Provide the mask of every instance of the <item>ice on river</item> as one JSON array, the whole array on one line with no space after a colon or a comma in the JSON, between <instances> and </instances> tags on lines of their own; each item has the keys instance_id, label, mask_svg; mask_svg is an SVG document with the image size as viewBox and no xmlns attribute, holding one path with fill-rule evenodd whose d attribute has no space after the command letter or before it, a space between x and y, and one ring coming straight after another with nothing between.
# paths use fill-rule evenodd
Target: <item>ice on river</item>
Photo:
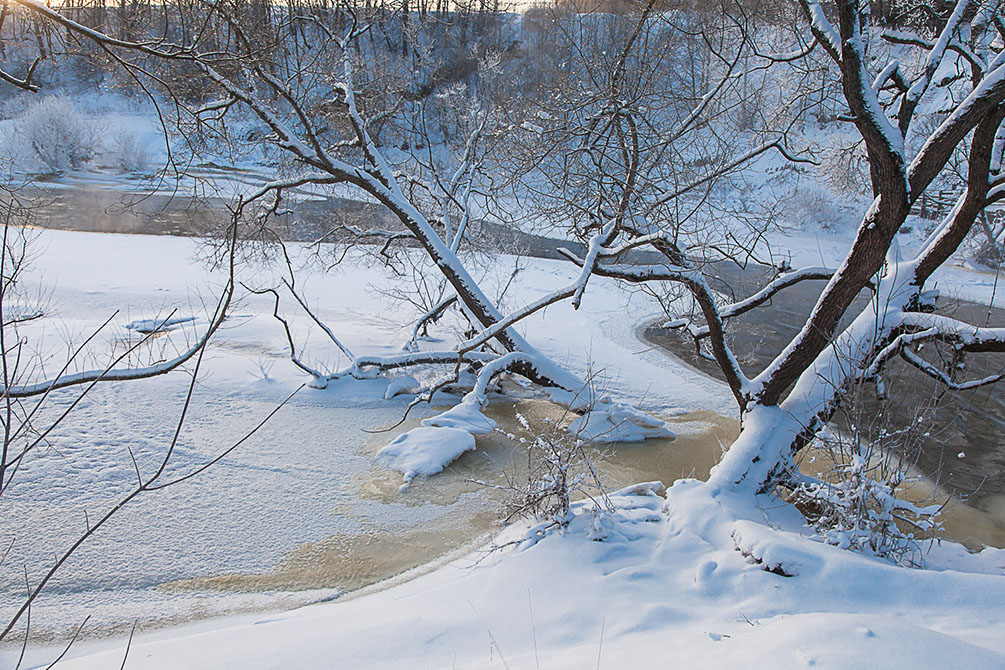
<instances>
[{"instance_id":1,"label":"ice on river","mask_svg":"<svg viewBox=\"0 0 1005 670\"><path fill-rule=\"evenodd\" d=\"M303 388L252 438L200 476L130 503L78 551L32 608L32 628L40 636L65 634L92 613L88 631L120 630L136 619L170 621L267 605L288 606L319 598L318 592L266 596L246 593L168 594L160 584L205 576L268 571L297 545L341 534L394 533L403 529L456 527L491 507L482 495L462 494L459 506L360 497L360 480L382 471L372 452L394 434L366 434L396 424L412 396L393 394L386 380L336 380L323 389ZM4 498L1 541L13 544L0 570L0 590L5 604L21 600L26 564L30 583L37 583L55 554L131 489L137 476L154 473L170 443L189 388L185 372L160 378L95 387L22 468ZM80 366L88 369L107 361L108 351L122 345L125 328L166 317L195 319L151 341L149 353L159 358L185 346L205 327L207 306L212 306L223 279L199 261L202 242L192 239L39 230L32 244L41 251L25 282L26 295L50 295L43 317L24 325L24 333L53 356L45 363L48 374L56 371L69 341L80 342L114 314L113 320L81 355ZM285 338L268 297L244 295L208 351L166 477L189 473L238 440L307 379L289 361ZM610 300L631 306L638 299L598 280L594 289L605 297L578 311L557 305L547 315L570 325L559 333L545 319L530 319L525 326L544 352L580 371L602 368L606 393L653 407L670 405L728 409L729 401L718 384L678 366L675 373L698 380L690 396L680 403L676 376L640 395L628 396L641 369L671 361L655 351L639 356L632 323L610 314ZM376 301L371 286L385 280L380 272L349 260L352 272L303 273L299 287L314 309L355 352L394 355L408 336L407 315ZM326 369L340 369L347 360L304 315L290 312L298 344ZM568 281L572 269L562 262L539 261L526 269L515 289L520 300L529 300L551 283ZM267 268L247 264L239 279L254 287L279 283ZM75 392L67 389L53 396L52 411ZM645 302L632 308L640 321L648 315ZM467 440L451 445L456 452L471 448ZM410 415L417 419L429 415L418 408Z\"/></svg>"}]
</instances>

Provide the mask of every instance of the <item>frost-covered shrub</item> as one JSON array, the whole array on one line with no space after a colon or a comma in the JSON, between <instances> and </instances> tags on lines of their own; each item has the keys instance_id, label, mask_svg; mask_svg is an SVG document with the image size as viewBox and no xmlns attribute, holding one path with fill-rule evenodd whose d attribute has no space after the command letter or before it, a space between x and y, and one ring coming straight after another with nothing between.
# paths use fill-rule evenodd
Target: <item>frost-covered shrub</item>
<instances>
[{"instance_id":1,"label":"frost-covered shrub","mask_svg":"<svg viewBox=\"0 0 1005 670\"><path fill-rule=\"evenodd\" d=\"M129 129L123 129L112 134L111 141L111 153L117 167L127 172L143 172L148 168L152 160L152 154L150 148L143 140L141 135Z\"/></svg>"},{"instance_id":2,"label":"frost-covered shrub","mask_svg":"<svg viewBox=\"0 0 1005 670\"><path fill-rule=\"evenodd\" d=\"M979 224L974 227L964 244L963 253L970 264L989 269L994 269L1005 266L1005 210L988 210L982 213L978 219Z\"/></svg>"},{"instance_id":3,"label":"frost-covered shrub","mask_svg":"<svg viewBox=\"0 0 1005 670\"><path fill-rule=\"evenodd\" d=\"M821 157L821 175L828 185L837 192L852 194L867 194L871 192L870 173L867 154L861 142L853 142L843 145L841 139L835 139L833 144Z\"/></svg>"},{"instance_id":4,"label":"frost-covered shrub","mask_svg":"<svg viewBox=\"0 0 1005 670\"><path fill-rule=\"evenodd\" d=\"M794 493L794 499L803 509L812 510L807 516L820 537L828 544L892 560L901 565L920 566L921 543L941 527L938 518L943 506L936 504L921 506L901 498L899 489L906 479L902 471L880 474L880 468L859 455L853 455L851 463L838 465L829 473L831 481L817 481L800 485Z\"/></svg>"},{"instance_id":5,"label":"frost-covered shrub","mask_svg":"<svg viewBox=\"0 0 1005 670\"><path fill-rule=\"evenodd\" d=\"M787 209L786 216L792 224L801 229L813 229L836 230L846 228L854 228L858 222L854 209L839 202L830 191L813 183L801 183L796 188L786 204Z\"/></svg>"},{"instance_id":6,"label":"frost-covered shrub","mask_svg":"<svg viewBox=\"0 0 1005 670\"><path fill-rule=\"evenodd\" d=\"M93 123L83 118L77 111L72 101L64 96L49 96L38 100L26 107L15 122L15 139L29 150L34 157L50 170L61 170L81 167L93 158L100 143L99 128Z\"/></svg>"},{"instance_id":7,"label":"frost-covered shrub","mask_svg":"<svg viewBox=\"0 0 1005 670\"><path fill-rule=\"evenodd\" d=\"M819 537L828 544L889 560L904 566L921 567L923 544L935 538L941 527L939 516L945 505L937 504L919 504L908 499L905 491L922 478L912 472L924 440L931 432L932 420L929 412L919 410L913 423L907 427L891 428L885 409L861 398L862 387L847 395L833 434L828 431L818 437L810 451L828 464L819 477L795 476L800 482L793 490L789 499L797 505Z\"/></svg>"},{"instance_id":8,"label":"frost-covered shrub","mask_svg":"<svg viewBox=\"0 0 1005 670\"><path fill-rule=\"evenodd\" d=\"M507 496L504 502L507 522L517 518L536 519L563 525L569 520L570 503L578 495L591 498L596 502L599 510L611 510L611 504L585 441L552 423L546 431L534 431L525 417L518 413L516 418L530 437L508 436L526 445L527 468L526 479L510 478L506 485L493 487L506 492Z\"/></svg>"}]
</instances>

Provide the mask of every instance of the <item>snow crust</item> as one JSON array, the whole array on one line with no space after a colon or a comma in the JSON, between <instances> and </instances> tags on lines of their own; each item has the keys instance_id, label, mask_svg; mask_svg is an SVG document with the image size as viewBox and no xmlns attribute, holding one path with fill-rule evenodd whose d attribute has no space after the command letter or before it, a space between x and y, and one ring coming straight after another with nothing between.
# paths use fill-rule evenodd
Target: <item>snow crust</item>
<instances>
[{"instance_id":1,"label":"snow crust","mask_svg":"<svg viewBox=\"0 0 1005 670\"><path fill-rule=\"evenodd\" d=\"M194 322L197 318L190 316L183 316L181 317L170 317L141 319L133 320L125 325L126 329L144 333L164 332L175 329L182 325Z\"/></svg>"}]
</instances>

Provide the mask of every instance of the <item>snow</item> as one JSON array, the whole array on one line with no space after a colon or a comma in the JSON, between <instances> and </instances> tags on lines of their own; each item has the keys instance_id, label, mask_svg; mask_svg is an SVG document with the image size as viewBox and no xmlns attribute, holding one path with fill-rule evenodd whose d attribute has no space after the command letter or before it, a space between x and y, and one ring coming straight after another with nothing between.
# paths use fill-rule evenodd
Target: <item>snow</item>
<instances>
[{"instance_id":1,"label":"snow","mask_svg":"<svg viewBox=\"0 0 1005 670\"><path fill-rule=\"evenodd\" d=\"M442 529L469 528L469 515L485 511L487 501L464 498L459 506L430 503L420 495L409 501L380 501L360 497L361 482L377 475L367 433L399 422L407 399L383 400L391 384L381 379L332 382L326 390L302 390L255 437L202 476L129 505L108 528L87 543L32 609L32 628L41 635L61 636L91 613L90 634L123 629L132 619L165 623L231 612L296 606L339 593L340 589L262 593L164 593L158 584L222 573L268 573L292 547L341 534L395 533L410 528ZM23 562L33 582L53 555L94 516L112 505L135 480L130 451L145 474L153 472L171 435L187 390L187 376L183 372L128 384L98 384L64 424L48 436L49 446L19 470L14 484L4 495L2 532L7 561L0 565L0 609L6 614L24 589ZM192 239L39 231L33 244L35 259L26 279L26 295L47 295L44 317L23 325L21 333L56 357L44 360L48 373L56 372L68 338L79 342L112 314L120 313L82 355L82 368L103 366L107 350L122 339L133 314L203 315L223 281L198 260L202 243ZM197 467L241 436L305 380L288 360L269 302L243 296L206 357L186 427L174 455L169 473L181 473ZM323 315L355 325L346 338L353 345L384 353L396 350L402 333L393 322L363 314L374 302L365 284L332 279L338 301L324 306ZM170 331L152 341L154 355L186 346L204 327L198 324ZM306 330L303 318L297 324L303 339L323 344L325 336ZM266 281L261 268L249 267L245 281ZM338 365L338 351L316 353ZM412 414L419 419L428 413L419 407Z\"/></svg>"},{"instance_id":2,"label":"snow","mask_svg":"<svg viewBox=\"0 0 1005 670\"><path fill-rule=\"evenodd\" d=\"M387 400L399 395L416 393L421 387L420 382L410 375L404 375L390 378L385 393L384 398Z\"/></svg>"},{"instance_id":3,"label":"snow","mask_svg":"<svg viewBox=\"0 0 1005 670\"><path fill-rule=\"evenodd\" d=\"M322 604L232 625L223 622L174 638L133 641L128 668L166 668L409 667L520 668L646 667L671 661L689 667L906 667L928 668L1001 667L1005 661L1004 614L999 606L1005 596L1005 578L972 573L906 570L799 537L769 498L760 511L777 528L767 528L762 520L736 519L732 500L710 495L707 485L682 479L662 496L658 486L634 487L611 496L617 511L602 516L603 540L596 540L597 517L589 501L579 504L564 531L515 525L497 539L498 551L477 553L411 581L355 599ZM71 670L106 668L122 660L122 642L115 648L65 664ZM786 577L764 569L769 561L798 569L798 576Z\"/></svg>"},{"instance_id":4,"label":"snow","mask_svg":"<svg viewBox=\"0 0 1005 670\"><path fill-rule=\"evenodd\" d=\"M989 549L974 555L949 542L927 554L928 571L906 570L811 541L780 502L766 497L755 510L693 481L681 480L664 495L660 486L642 486L613 496L616 512L598 515L582 504L564 531L516 524L494 540L496 545L518 542L488 555L482 550L409 582L367 595L270 615L239 615L174 630L137 635L127 667L500 667L596 667L621 667L673 660L698 667L822 665L829 666L999 667L1004 664L1003 615L1005 552ZM227 459L203 487L165 492L163 507L145 503L80 558L108 557L38 604L39 622L56 611L72 622L110 606L102 592L118 593L119 616L145 618L154 607L170 622L193 616L296 606L339 595L339 590L217 596L166 594L155 585L199 573L267 571L293 545L371 524L388 529L456 524L454 515L435 506L381 505L355 498L349 475L373 468L373 457L344 443L353 428L387 426L398 420L405 398L419 384L416 377L364 380L334 379L325 390L306 389L268 426L259 443ZM734 411L726 386L641 343L635 331L662 315L646 297L594 277L579 311L564 302L549 307L519 326L527 339L557 362L596 379L602 412L582 427L596 437L620 423L624 440L641 429L668 430L627 408ZM200 296L213 296L220 280L193 259L200 251L197 240L41 231L38 285L52 288L53 314L73 333L83 333L122 306L146 319L149 314L199 314ZM83 411L95 421L57 435L66 466L23 470L23 496L44 495L54 506L88 491L114 492L132 477L122 435L146 435L130 444L142 466L157 456L167 400L183 397L184 380L169 379L101 388ZM222 430L245 425L304 379L286 358L283 338L270 318L271 304L244 296L207 361L207 403L196 414L196 431L179 452L179 467L201 462ZM408 315L385 308L376 316L371 286L385 281L381 273L353 259L329 277L305 273L301 290L311 306L357 354L396 356L409 331ZM429 475L471 447L492 425L477 403L460 404L412 432L377 460L412 476ZM561 261L531 260L519 276L509 300L525 304L575 279L578 269ZM791 247L795 263L833 265L851 237L811 228L774 242ZM110 648L65 664L71 668L101 668L121 662L124 639L82 645L70 655ZM43 533L86 509L86 496L47 525L9 499L15 533ZM346 365L342 353L301 318L296 335L331 370ZM993 297L981 274L953 266L939 278L976 300ZM44 488L55 471L74 475L63 487ZM104 405L122 408L112 424L100 425ZM50 344L60 340L59 331L32 323ZM129 530L156 522L139 544ZM245 279L265 284L264 269L254 268ZM495 270L508 273L513 259L501 257ZM121 622L108 620L99 626L121 631ZM197 519L204 530L196 533L186 519ZM165 336L184 337L187 327Z\"/></svg>"},{"instance_id":5,"label":"snow","mask_svg":"<svg viewBox=\"0 0 1005 670\"><path fill-rule=\"evenodd\" d=\"M295 546L342 534L399 533L407 529L464 531L472 539L485 530L471 527L471 517L496 508L483 496L464 492L456 505L434 503L442 484L412 485L404 497L376 500L359 494L385 475L374 454L394 433L363 434L397 424L419 379L405 375L392 379L332 379L325 389L302 389L253 439L193 482L163 491L123 511L114 524L84 546L63 575L32 609L32 626L39 634L61 639L89 613L91 634L121 632L135 619L162 624L230 613L301 605L340 593L338 588L262 593L189 592L167 594L159 584L212 575L268 573ZM34 261L26 278L26 295L48 296L43 317L22 326L24 335L54 355L40 372L56 373L68 340L80 341L118 310L118 314L82 356L81 369L100 368L129 325L174 315L196 319L153 339L153 354L170 354L195 341L224 279L198 260L206 252L199 239L39 230L33 234ZM4 613L23 588L22 561L30 564L30 577L83 526L83 519L109 507L135 481L130 449L143 472L152 472L170 437L188 386L184 371L163 377L124 384L99 384L64 425L50 436L52 451L43 452L19 471L16 485L4 495L4 537L34 538L36 552L18 542L0 569ZM600 385L613 400L647 408L730 409L719 383L683 367L671 357L640 344L634 329L657 316L652 305L598 277L580 311L558 304L522 326L548 355L585 373L593 368ZM282 329L271 317L272 301L243 293L208 351L186 430L175 453L171 472L186 472L229 445L306 380L289 360ZM370 288L388 280L358 256L325 276L306 266L297 283L308 304L357 355L396 356L411 330L412 315ZM347 366L344 354L290 300L287 311L299 346L320 366L334 370ZM517 301L575 277L578 269L562 261L534 261L519 277L512 294ZM447 419L465 427L470 440L458 438L456 449L475 443L470 433L484 434L495 424L479 410L466 405L446 412ZM253 287L275 282L268 267L243 265L241 280ZM663 373L652 387L637 391L634 381L656 364ZM504 257L483 271L509 276L513 258ZM679 379L699 379L690 396L677 402ZM605 300L630 309L631 319L607 310ZM421 421L434 411L420 406L410 414ZM569 325L555 330L552 318Z\"/></svg>"},{"instance_id":6,"label":"snow","mask_svg":"<svg viewBox=\"0 0 1005 670\"><path fill-rule=\"evenodd\" d=\"M125 325L126 329L135 331L145 334L172 330L184 324L190 324L197 319L191 316L183 317L167 317L135 320L130 322Z\"/></svg>"},{"instance_id":7,"label":"snow","mask_svg":"<svg viewBox=\"0 0 1005 670\"><path fill-rule=\"evenodd\" d=\"M459 428L435 426L419 426L397 437L379 451L377 457L378 461L390 468L402 472L406 483L410 483L417 475L428 476L442 471L444 467L465 452L475 448L475 440L471 432Z\"/></svg>"},{"instance_id":8,"label":"snow","mask_svg":"<svg viewBox=\"0 0 1005 670\"><path fill-rule=\"evenodd\" d=\"M612 401L610 397L604 396L592 405L590 412L574 420L568 430L582 439L599 443L622 442L640 442L652 438L673 438L674 434L663 421L659 420L624 403Z\"/></svg>"},{"instance_id":9,"label":"snow","mask_svg":"<svg viewBox=\"0 0 1005 670\"><path fill-rule=\"evenodd\" d=\"M482 414L480 407L475 402L463 402L440 414L423 420L422 425L432 427L449 427L463 430L472 434L485 434L495 430L496 426L495 422Z\"/></svg>"},{"instance_id":10,"label":"snow","mask_svg":"<svg viewBox=\"0 0 1005 670\"><path fill-rule=\"evenodd\" d=\"M767 497L756 510L687 479L665 491L652 484L613 495L616 512L597 515L590 504L580 505L565 531L516 524L493 541L503 549L477 552L423 576L379 592L275 614L237 615L175 630L137 634L127 668L415 667L501 667L581 668L655 664L668 658L697 667L822 665L830 668L911 664L920 667L998 667L1004 663L1005 552L989 549L974 555L948 542L927 554L928 571L907 570L811 541L786 507ZM305 390L268 426L261 442L228 458L203 486L165 491L163 507L145 502L81 557L82 563L105 556L37 606L40 623L57 610L70 622L94 611L111 632L118 624L99 615L112 602L89 584L119 595L118 616L144 618L155 607L166 621L182 621L190 616L295 606L340 595L337 589L276 594L238 593L225 597L163 592L155 584L193 574L266 571L295 543L374 523L387 529L457 523L447 510L393 505L399 512L354 497L348 474L372 468L371 457L340 445L351 426L394 424L404 401L382 399L415 387L415 377L391 380L333 380L325 390ZM527 338L558 362L596 376L608 417L627 418L631 431L647 425L626 407L732 410L726 387L639 343L635 329L660 316L645 298L595 277L580 309L555 304L521 325ZM123 304L143 314L195 313L194 287L211 296L219 281L191 258L200 251L195 240L42 231L39 282L58 286L52 305L71 330L83 332ZM303 379L285 357L282 337L268 317L272 305L244 298L207 362L208 403L196 414L196 432L180 451L179 467L197 463L213 450L199 444L225 427L246 424ZM132 476L120 435L141 433L147 440L130 444L142 466L157 455L165 400L183 395L184 381L171 378L102 388L84 410L99 421L104 404L122 408L115 424L96 434L85 424L58 437L72 479L63 487L45 488L53 469L26 469L22 481L24 498L43 494L54 504L87 491L113 492ZM305 274L302 294L354 352L394 356L408 333L407 316L387 311L375 319L369 285L383 281L379 272L355 263L329 277ZM492 425L475 402L445 412L452 425L421 425L378 459L413 476L428 475L477 443L471 432ZM520 275L513 300L528 301L575 278L577 269L563 262L533 260ZM122 662L123 638L86 643L71 652L68 668L102 668ZM789 242L808 257L842 245L841 236L810 232ZM5 502L20 535L49 529L12 498ZM299 335L319 351L328 338L300 324ZM51 523L66 523L101 497L90 496ZM129 529L157 521L138 544ZM326 354L331 368L345 363L332 345ZM332 506L355 511L332 516ZM198 533L184 519L199 519Z\"/></svg>"}]
</instances>

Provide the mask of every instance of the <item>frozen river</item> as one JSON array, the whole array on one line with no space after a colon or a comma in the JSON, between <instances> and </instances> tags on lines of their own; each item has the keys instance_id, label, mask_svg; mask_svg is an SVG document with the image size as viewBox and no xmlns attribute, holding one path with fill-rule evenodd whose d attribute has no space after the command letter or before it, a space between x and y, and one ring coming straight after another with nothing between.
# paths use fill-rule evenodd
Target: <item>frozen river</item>
<instances>
[{"instance_id":1,"label":"frozen river","mask_svg":"<svg viewBox=\"0 0 1005 670\"><path fill-rule=\"evenodd\" d=\"M299 391L250 441L199 477L143 497L125 508L72 558L32 609L32 631L37 640L63 640L89 616L84 635L94 637L127 631L134 622L149 627L245 611L287 608L334 597L473 546L496 526L503 510L500 499L470 480L497 482L520 474L523 451L500 436L479 437L479 449L460 458L444 473L399 492L400 474L378 468L373 457L378 449L423 416L419 411L392 432L371 432L399 423L407 399L383 400L385 382L373 380ZM83 530L88 519L115 504L134 479L131 453L144 473L155 467L171 437L188 386L184 374L126 384L98 386L51 436L38 460L27 464L2 502L3 542L11 545L0 567L0 617L21 599L25 584L23 566L29 566L29 583L37 579L56 553ZM122 322L194 303L191 287L212 285L210 273L192 259L194 244L182 239L63 233L43 238L45 259L37 286L49 289L57 321L49 329L79 334L117 310L125 310ZM268 299L247 298L214 344L171 466L179 475L192 470L239 438L305 380L292 369ZM602 463L609 485L705 474L736 431L736 422L712 412L678 411L669 417L679 439L618 446ZM180 200L145 199L132 210L115 210L118 193L92 190L64 191L50 203L54 227L130 233L191 234L190 223L210 220ZM317 286L312 295L324 297L318 312L356 344L396 350L405 335L396 317L376 318L367 284L377 276L353 272ZM1000 454L1001 396L992 396L984 420L957 419L961 439L967 440L966 458L951 460L951 473L993 467ZM798 307L741 330L751 357L770 353L769 324L785 324L797 317ZM507 430L516 431L513 401L496 403L488 412ZM553 411L546 402L523 400L518 411L542 419ZM693 405L728 411L730 401L707 403L704 387L690 394ZM980 489L989 505L1000 492L1000 469ZM687 350L657 336L655 341L685 358ZM636 339L625 337L629 354L646 349ZM955 443L939 453L942 461L957 454Z\"/></svg>"},{"instance_id":2,"label":"frozen river","mask_svg":"<svg viewBox=\"0 0 1005 670\"><path fill-rule=\"evenodd\" d=\"M242 612L287 608L335 597L469 547L494 529L503 515L500 497L470 480L504 483L506 476L519 477L526 460L518 445L498 435L480 437L478 450L464 455L444 473L400 491L401 475L375 465L375 451L435 408L421 408L393 432L373 432L399 423L408 399L384 399L386 380L336 382L323 389L303 388L250 440L203 474L172 487L139 496L93 536L66 562L31 609L31 632L37 643L65 641L85 620L84 639L126 632L136 621L141 629ZM169 444L189 386L186 373L94 388L20 469L0 508L5 556L0 568L0 619L22 603L26 583L36 585L56 556L129 491L136 478L133 461L144 475L155 470ZM29 293L47 296L45 318L31 324L31 335L58 361L68 342L78 341L112 314L119 313L94 343L94 361L128 334L127 324L174 310L195 320L156 344L196 333L206 323L199 315L221 280L198 261L199 244L183 237L59 232L37 234L35 263L25 285ZM271 318L272 304L268 297L244 296L211 347L167 475L191 473L247 432L306 380L289 362L281 327ZM601 463L608 486L706 473L736 430L735 422L708 411L677 412L672 416L678 439L618 446ZM397 351L407 332L393 309L377 310L369 286L381 273L359 267L306 285L319 313L355 348L385 354ZM489 411L505 430L517 431L513 401L496 403ZM542 423L552 406L527 398L518 410ZM299 342L317 344L317 333L304 328L303 316L293 320ZM109 217L103 205L75 210L80 217ZM55 412L75 395L70 389L54 395L50 411ZM317 354L338 368L336 353ZM242 280L254 281L259 270L250 267ZM713 406L698 395L695 405Z\"/></svg>"}]
</instances>

